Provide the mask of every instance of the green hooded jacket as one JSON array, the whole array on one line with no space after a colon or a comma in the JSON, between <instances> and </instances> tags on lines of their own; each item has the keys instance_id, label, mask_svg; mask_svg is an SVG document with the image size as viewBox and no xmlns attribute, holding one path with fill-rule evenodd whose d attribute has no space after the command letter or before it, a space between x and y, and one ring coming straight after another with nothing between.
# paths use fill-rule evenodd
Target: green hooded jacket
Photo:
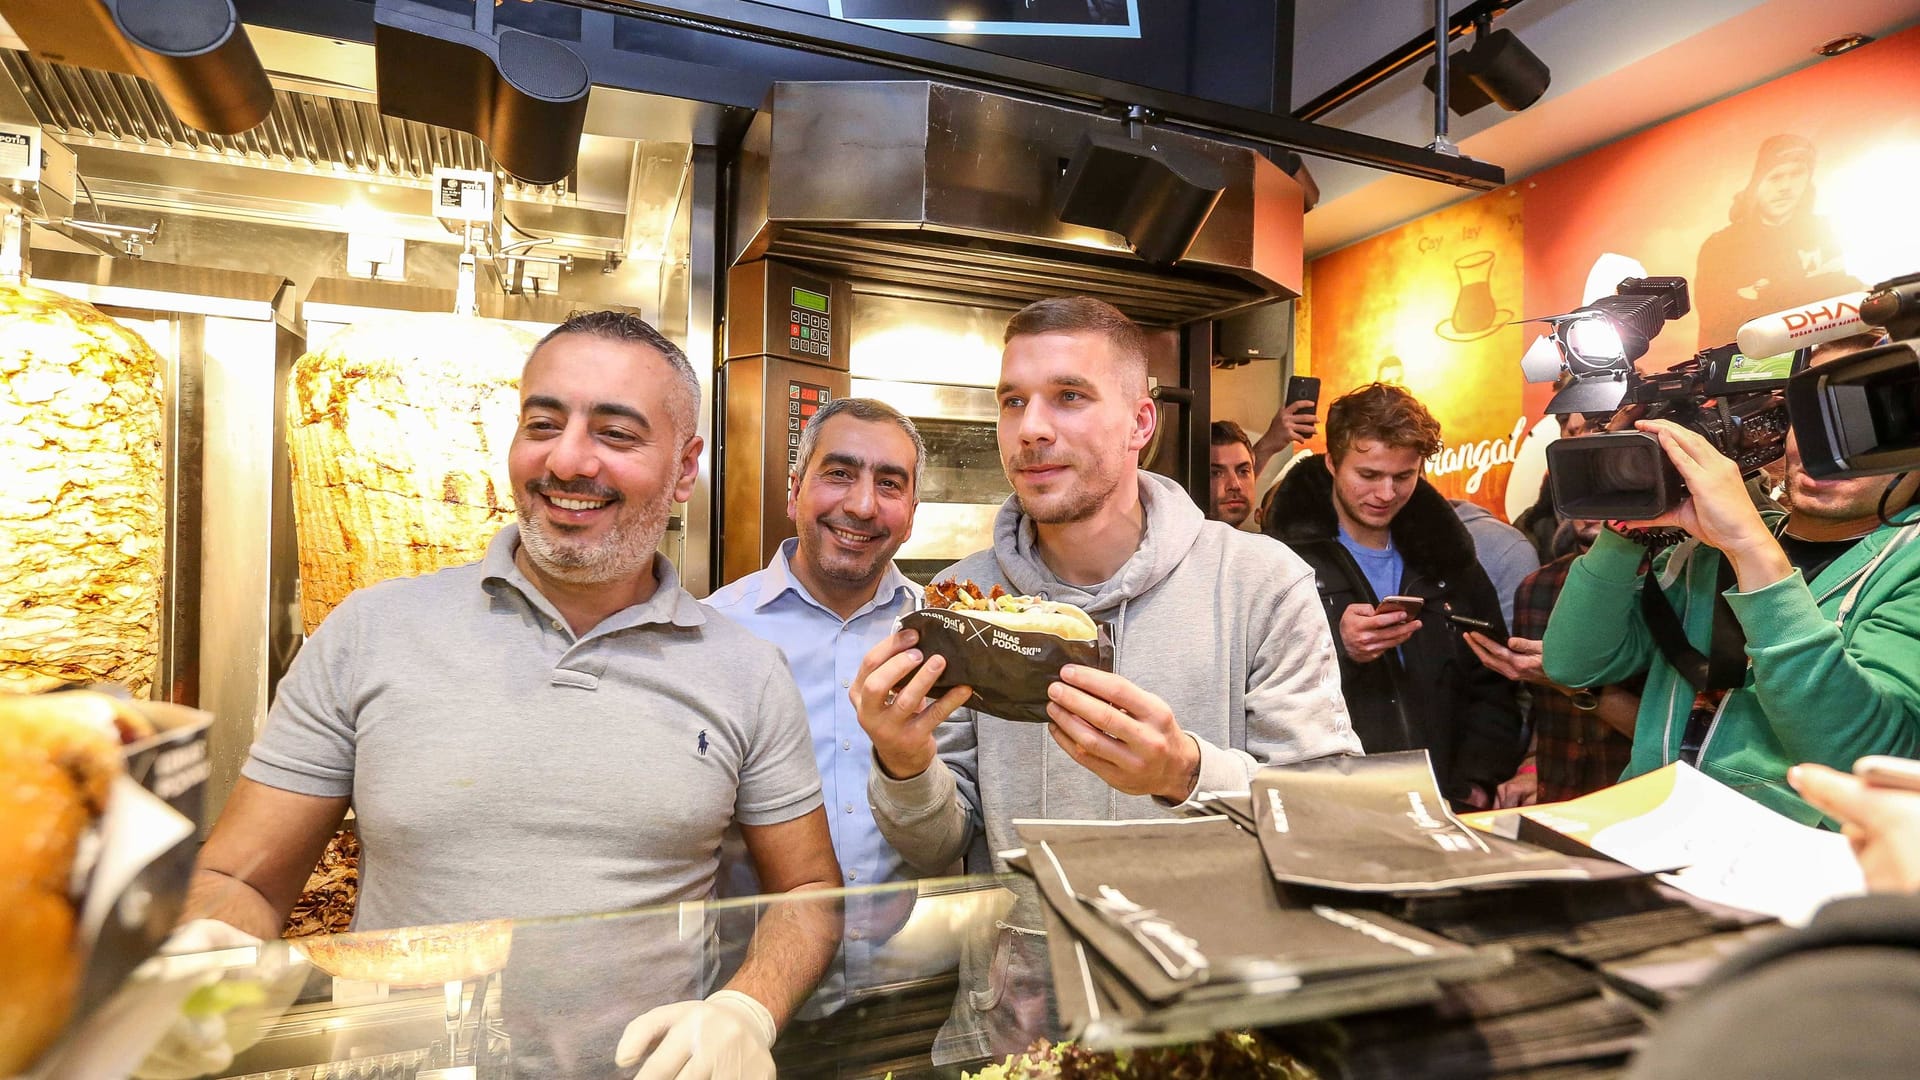
<instances>
[{"instance_id":1,"label":"green hooded jacket","mask_svg":"<svg viewBox=\"0 0 1920 1080\"><path fill-rule=\"evenodd\" d=\"M1798 822L1833 825L1788 787L1786 771L1809 760L1847 771L1864 754L1920 755L1920 542L1920 508L1911 508L1865 537L1808 584L1800 572L1749 593L1730 588L1725 595L1747 638L1748 669L1743 687L1728 693L1706 734L1700 754L1701 771ZM1625 780L1677 761L1695 691L1659 651L1640 609L1642 547L1607 529L1575 563L1548 623L1543 661L1548 677L1565 686L1614 684L1644 670L1647 676ZM1721 553L1691 539L1655 556L1652 572L1680 618L1690 644L1707 653Z\"/></svg>"}]
</instances>

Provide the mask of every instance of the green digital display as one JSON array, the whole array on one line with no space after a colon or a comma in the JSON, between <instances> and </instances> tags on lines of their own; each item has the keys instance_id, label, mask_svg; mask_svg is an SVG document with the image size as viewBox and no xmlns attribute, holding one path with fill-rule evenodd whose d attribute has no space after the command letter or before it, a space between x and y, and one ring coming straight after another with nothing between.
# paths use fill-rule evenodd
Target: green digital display
<instances>
[{"instance_id":1,"label":"green digital display","mask_svg":"<svg viewBox=\"0 0 1920 1080\"><path fill-rule=\"evenodd\" d=\"M794 308L825 314L829 312L829 298L825 295L797 287L791 288L792 304Z\"/></svg>"},{"instance_id":2,"label":"green digital display","mask_svg":"<svg viewBox=\"0 0 1920 1080\"><path fill-rule=\"evenodd\" d=\"M1791 351L1770 357L1754 358L1736 352L1731 359L1725 381L1730 384L1752 382L1769 382L1788 379L1793 373L1793 365L1797 356L1796 352Z\"/></svg>"}]
</instances>

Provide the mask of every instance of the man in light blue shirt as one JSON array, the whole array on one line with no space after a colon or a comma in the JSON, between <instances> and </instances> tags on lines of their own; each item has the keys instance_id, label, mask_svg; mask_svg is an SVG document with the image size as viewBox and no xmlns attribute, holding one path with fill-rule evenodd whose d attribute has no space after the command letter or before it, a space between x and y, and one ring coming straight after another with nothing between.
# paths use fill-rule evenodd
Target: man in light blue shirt
<instances>
[{"instance_id":1,"label":"man in light blue shirt","mask_svg":"<svg viewBox=\"0 0 1920 1080\"><path fill-rule=\"evenodd\" d=\"M913 423L883 402L845 397L816 412L804 430L789 481L788 514L796 523L798 538L785 541L766 568L735 581L708 597L707 605L782 649L804 699L835 851L847 887L874 885L915 876L876 828L866 794L872 747L849 700L848 689L865 653L894 630L894 619L917 606L920 590L891 561L911 532L924 462L924 445ZM884 980L872 971L877 941L897 918L862 918L859 902L849 902L843 969L830 975L808 1013L829 1012ZM757 893L747 861L732 860L721 886L729 896Z\"/></svg>"}]
</instances>

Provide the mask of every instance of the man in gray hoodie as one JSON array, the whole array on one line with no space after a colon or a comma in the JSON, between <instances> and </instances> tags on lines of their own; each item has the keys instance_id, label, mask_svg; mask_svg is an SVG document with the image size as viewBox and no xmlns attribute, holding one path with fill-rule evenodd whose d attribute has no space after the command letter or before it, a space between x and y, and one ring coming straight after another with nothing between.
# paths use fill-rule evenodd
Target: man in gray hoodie
<instances>
[{"instance_id":1,"label":"man in gray hoodie","mask_svg":"<svg viewBox=\"0 0 1920 1080\"><path fill-rule=\"evenodd\" d=\"M916 868L931 874L968 855L969 869L1005 871L1001 853L1020 845L1011 823L1020 818L1110 820L1164 817L1199 791L1245 790L1259 765L1360 751L1341 693L1337 659L1309 567L1283 544L1208 520L1177 483L1138 468L1139 453L1153 435L1157 411L1147 394L1145 336L1123 313L1094 299L1075 297L1043 300L1017 313L1007 327L998 395L1000 456L1015 493L998 514L993 549L967 557L945 575L1076 604L1110 627L1115 642L1114 673L1069 666L1050 687L1049 724L1018 723L963 708L968 687L928 699L944 659L923 659L911 632L897 632L866 655L849 693L875 748L868 793L881 834ZM1021 880L1012 910L996 923L991 939L965 943L960 998L934 1055L942 1061L1018 1051L1051 1028L1041 912L1037 895Z\"/></svg>"},{"instance_id":2,"label":"man in gray hoodie","mask_svg":"<svg viewBox=\"0 0 1920 1080\"><path fill-rule=\"evenodd\" d=\"M1500 519L1479 505L1463 499L1453 499L1448 501L1472 539L1477 560L1493 585L1498 597L1501 613L1508 628L1514 625L1515 592L1522 581L1541 565L1539 553L1526 533Z\"/></svg>"}]
</instances>

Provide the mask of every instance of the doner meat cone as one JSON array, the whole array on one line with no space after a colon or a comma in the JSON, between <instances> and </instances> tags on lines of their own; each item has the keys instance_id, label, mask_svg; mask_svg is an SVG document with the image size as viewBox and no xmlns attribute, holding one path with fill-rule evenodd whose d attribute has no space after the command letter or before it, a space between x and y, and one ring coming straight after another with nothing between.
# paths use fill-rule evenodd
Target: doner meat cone
<instances>
[{"instance_id":1,"label":"doner meat cone","mask_svg":"<svg viewBox=\"0 0 1920 1080\"><path fill-rule=\"evenodd\" d=\"M422 574L480 559L491 537L515 516L505 457L518 420L518 376L537 338L505 322L453 315L421 314L374 320L342 331L296 362L288 392L288 437L300 567L303 626L309 632L351 591L389 579Z\"/></svg>"},{"instance_id":2,"label":"doner meat cone","mask_svg":"<svg viewBox=\"0 0 1920 1080\"><path fill-rule=\"evenodd\" d=\"M115 681L146 697L156 668L165 534L162 444L162 361L143 339L89 305L40 288L0 284L0 497L0 692L37 692L68 682Z\"/></svg>"}]
</instances>

